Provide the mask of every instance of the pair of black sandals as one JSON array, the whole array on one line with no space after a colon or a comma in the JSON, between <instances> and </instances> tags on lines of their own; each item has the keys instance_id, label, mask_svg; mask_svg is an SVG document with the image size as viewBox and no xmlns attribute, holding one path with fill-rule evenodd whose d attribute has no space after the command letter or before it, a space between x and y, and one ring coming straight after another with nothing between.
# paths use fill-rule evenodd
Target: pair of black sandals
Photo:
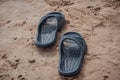
<instances>
[{"instance_id":1,"label":"pair of black sandals","mask_svg":"<svg viewBox=\"0 0 120 80\"><path fill-rule=\"evenodd\" d=\"M81 70L84 58L84 56L87 50L87 47L84 39L79 33L75 32L68 32L64 34L61 38L59 46L60 50L60 57L58 70L60 75L65 76L73 76L78 74ZM43 17L42 17L38 26L38 28L36 40L35 44L39 47L40 47L44 48L49 47L55 43L57 35L57 32L61 30L64 25L65 21L65 18L63 14L59 12L52 12L50 13L49 13Z\"/></svg>"}]
</instances>

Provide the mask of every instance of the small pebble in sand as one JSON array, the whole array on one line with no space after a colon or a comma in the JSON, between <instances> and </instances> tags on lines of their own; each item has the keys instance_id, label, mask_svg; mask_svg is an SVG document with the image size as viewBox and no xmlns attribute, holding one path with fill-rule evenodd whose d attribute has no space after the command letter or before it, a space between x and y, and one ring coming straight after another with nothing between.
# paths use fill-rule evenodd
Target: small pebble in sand
<instances>
[{"instance_id":1,"label":"small pebble in sand","mask_svg":"<svg viewBox=\"0 0 120 80\"><path fill-rule=\"evenodd\" d=\"M11 80L14 80L14 78L11 78Z\"/></svg>"},{"instance_id":2,"label":"small pebble in sand","mask_svg":"<svg viewBox=\"0 0 120 80\"><path fill-rule=\"evenodd\" d=\"M104 76L104 80L106 80L108 77L109 76Z\"/></svg>"},{"instance_id":3,"label":"small pebble in sand","mask_svg":"<svg viewBox=\"0 0 120 80\"><path fill-rule=\"evenodd\" d=\"M18 75L18 79L22 80L26 80L22 75Z\"/></svg>"},{"instance_id":4,"label":"small pebble in sand","mask_svg":"<svg viewBox=\"0 0 120 80\"><path fill-rule=\"evenodd\" d=\"M70 24L70 21L68 20L65 21L66 24Z\"/></svg>"},{"instance_id":5,"label":"small pebble in sand","mask_svg":"<svg viewBox=\"0 0 120 80\"><path fill-rule=\"evenodd\" d=\"M29 63L35 63L35 62L34 58L33 60L29 60L28 59Z\"/></svg>"},{"instance_id":6,"label":"small pebble in sand","mask_svg":"<svg viewBox=\"0 0 120 80\"><path fill-rule=\"evenodd\" d=\"M93 6L87 6L87 8L93 8Z\"/></svg>"},{"instance_id":7,"label":"small pebble in sand","mask_svg":"<svg viewBox=\"0 0 120 80\"><path fill-rule=\"evenodd\" d=\"M21 77L21 80L25 80L24 76L22 79Z\"/></svg>"},{"instance_id":8,"label":"small pebble in sand","mask_svg":"<svg viewBox=\"0 0 120 80\"><path fill-rule=\"evenodd\" d=\"M109 73L111 73L111 71L106 72Z\"/></svg>"},{"instance_id":9,"label":"small pebble in sand","mask_svg":"<svg viewBox=\"0 0 120 80\"><path fill-rule=\"evenodd\" d=\"M102 9L99 7L97 7L93 10L98 11Z\"/></svg>"},{"instance_id":10,"label":"small pebble in sand","mask_svg":"<svg viewBox=\"0 0 120 80\"><path fill-rule=\"evenodd\" d=\"M5 23L10 23L12 21L9 20Z\"/></svg>"},{"instance_id":11,"label":"small pebble in sand","mask_svg":"<svg viewBox=\"0 0 120 80\"><path fill-rule=\"evenodd\" d=\"M4 54L1 59L6 59L7 58L6 54Z\"/></svg>"},{"instance_id":12,"label":"small pebble in sand","mask_svg":"<svg viewBox=\"0 0 120 80\"><path fill-rule=\"evenodd\" d=\"M30 38L33 39L33 37Z\"/></svg>"},{"instance_id":13,"label":"small pebble in sand","mask_svg":"<svg viewBox=\"0 0 120 80\"><path fill-rule=\"evenodd\" d=\"M98 15L96 13L93 15Z\"/></svg>"},{"instance_id":14,"label":"small pebble in sand","mask_svg":"<svg viewBox=\"0 0 120 80\"><path fill-rule=\"evenodd\" d=\"M28 29L31 31L32 31L32 29Z\"/></svg>"},{"instance_id":15,"label":"small pebble in sand","mask_svg":"<svg viewBox=\"0 0 120 80\"><path fill-rule=\"evenodd\" d=\"M21 61L19 60L21 59L18 59L14 61L18 62Z\"/></svg>"},{"instance_id":16,"label":"small pebble in sand","mask_svg":"<svg viewBox=\"0 0 120 80\"><path fill-rule=\"evenodd\" d=\"M25 22L24 20L21 26L25 25L26 24L26 20Z\"/></svg>"},{"instance_id":17,"label":"small pebble in sand","mask_svg":"<svg viewBox=\"0 0 120 80\"><path fill-rule=\"evenodd\" d=\"M2 76L4 75L0 75L0 78L4 77Z\"/></svg>"},{"instance_id":18,"label":"small pebble in sand","mask_svg":"<svg viewBox=\"0 0 120 80\"><path fill-rule=\"evenodd\" d=\"M23 75L18 75L18 78L21 78L22 76Z\"/></svg>"},{"instance_id":19,"label":"small pebble in sand","mask_svg":"<svg viewBox=\"0 0 120 80\"><path fill-rule=\"evenodd\" d=\"M27 43L29 40L30 39L27 39Z\"/></svg>"},{"instance_id":20,"label":"small pebble in sand","mask_svg":"<svg viewBox=\"0 0 120 80\"><path fill-rule=\"evenodd\" d=\"M17 40L17 37L14 37L16 38L12 38L15 40Z\"/></svg>"}]
</instances>

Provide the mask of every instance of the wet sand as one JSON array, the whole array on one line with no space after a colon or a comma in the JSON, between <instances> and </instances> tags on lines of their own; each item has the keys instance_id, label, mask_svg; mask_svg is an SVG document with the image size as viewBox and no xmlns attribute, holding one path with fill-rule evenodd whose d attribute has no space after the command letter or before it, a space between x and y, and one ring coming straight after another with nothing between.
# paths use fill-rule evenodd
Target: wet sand
<instances>
[{"instance_id":1,"label":"wet sand","mask_svg":"<svg viewBox=\"0 0 120 80\"><path fill-rule=\"evenodd\" d=\"M0 80L120 80L120 0L0 0ZM85 54L85 59L83 67L81 73L77 76L69 78L61 77L59 76L57 66L58 68L59 54L59 44L60 36L66 32L68 32L69 31L73 31L81 33L84 37L87 43L88 47L88 51L86 55ZM56 44L51 47L46 49L42 49L35 46L34 44L35 36L37 29L38 23L41 17L48 13L53 11L58 11L62 12L65 16L66 18L66 24L60 33L59 31L58 34Z\"/></svg>"}]
</instances>

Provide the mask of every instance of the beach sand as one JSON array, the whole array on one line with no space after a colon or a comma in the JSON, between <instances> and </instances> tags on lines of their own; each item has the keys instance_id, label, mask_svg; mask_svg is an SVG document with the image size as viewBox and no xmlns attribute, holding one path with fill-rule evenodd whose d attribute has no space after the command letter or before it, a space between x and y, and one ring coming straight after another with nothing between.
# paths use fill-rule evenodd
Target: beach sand
<instances>
[{"instance_id":1,"label":"beach sand","mask_svg":"<svg viewBox=\"0 0 120 80\"><path fill-rule=\"evenodd\" d=\"M120 0L0 0L0 80L120 80ZM64 77L61 77L58 72L59 52L59 46L60 36L64 34L64 33L69 31L74 31L80 33L85 39L88 46L88 51L86 55L85 56L85 60L80 74L76 76L68 78ZM34 42L38 24L41 17L48 13L54 11L59 11L63 13L64 14L66 19L66 23L62 30L57 34L57 40L55 44L51 47L46 49L39 48L35 46Z\"/></svg>"}]
</instances>

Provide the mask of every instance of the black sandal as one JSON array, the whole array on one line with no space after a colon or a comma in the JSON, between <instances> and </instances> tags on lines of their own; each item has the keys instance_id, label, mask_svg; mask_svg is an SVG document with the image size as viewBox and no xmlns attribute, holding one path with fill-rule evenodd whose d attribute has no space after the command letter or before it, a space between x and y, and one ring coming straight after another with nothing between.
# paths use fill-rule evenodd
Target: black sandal
<instances>
[{"instance_id":1,"label":"black sandal","mask_svg":"<svg viewBox=\"0 0 120 80\"><path fill-rule=\"evenodd\" d=\"M38 31L36 41L36 45L40 47L48 47L52 45L52 43L53 45L56 39L57 31L61 31L60 30L64 25L65 19L63 14L59 12L52 12L50 13L49 13L43 17L41 19L38 27Z\"/></svg>"},{"instance_id":2,"label":"black sandal","mask_svg":"<svg viewBox=\"0 0 120 80\"><path fill-rule=\"evenodd\" d=\"M75 32L70 32L66 33L62 36L60 44L60 57L59 64L59 68L58 70L60 75L67 76L72 76L77 75L80 71L82 67L84 56L87 50L87 47L85 41L81 35Z\"/></svg>"}]
</instances>

